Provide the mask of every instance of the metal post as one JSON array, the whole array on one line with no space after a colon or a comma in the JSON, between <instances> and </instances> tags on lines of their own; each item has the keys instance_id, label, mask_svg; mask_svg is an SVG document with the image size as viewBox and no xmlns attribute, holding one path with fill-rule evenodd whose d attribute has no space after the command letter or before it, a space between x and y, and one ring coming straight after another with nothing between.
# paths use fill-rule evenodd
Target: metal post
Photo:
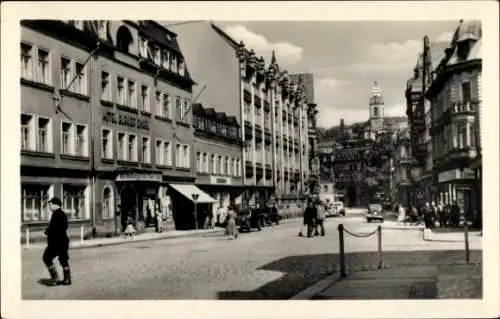
<instances>
[{"instance_id":1,"label":"metal post","mask_svg":"<svg viewBox=\"0 0 500 319\"><path fill-rule=\"evenodd\" d=\"M344 246L344 241L343 232L344 228L343 224L339 224L338 226L339 238L340 258L340 265L341 277L344 278L346 277L345 261Z\"/></svg>"},{"instance_id":2,"label":"metal post","mask_svg":"<svg viewBox=\"0 0 500 319\"><path fill-rule=\"evenodd\" d=\"M192 194L192 198L194 203L195 227L195 232L197 232L198 228L197 208L197 199L199 198L199 194Z\"/></svg>"},{"instance_id":3,"label":"metal post","mask_svg":"<svg viewBox=\"0 0 500 319\"><path fill-rule=\"evenodd\" d=\"M84 238L84 227L82 224L80 227L80 240L83 244Z\"/></svg>"},{"instance_id":4,"label":"metal post","mask_svg":"<svg viewBox=\"0 0 500 319\"><path fill-rule=\"evenodd\" d=\"M30 233L29 228L26 228L26 248L29 249L30 241Z\"/></svg>"},{"instance_id":5,"label":"metal post","mask_svg":"<svg viewBox=\"0 0 500 319\"><path fill-rule=\"evenodd\" d=\"M378 265L378 269L381 269L382 267L382 228L379 224L377 228L378 246L378 256L379 260Z\"/></svg>"},{"instance_id":6,"label":"metal post","mask_svg":"<svg viewBox=\"0 0 500 319\"><path fill-rule=\"evenodd\" d=\"M468 224L466 219L464 222L464 231L465 247L466 259L466 263L469 264L470 260L469 242L468 235Z\"/></svg>"}]
</instances>

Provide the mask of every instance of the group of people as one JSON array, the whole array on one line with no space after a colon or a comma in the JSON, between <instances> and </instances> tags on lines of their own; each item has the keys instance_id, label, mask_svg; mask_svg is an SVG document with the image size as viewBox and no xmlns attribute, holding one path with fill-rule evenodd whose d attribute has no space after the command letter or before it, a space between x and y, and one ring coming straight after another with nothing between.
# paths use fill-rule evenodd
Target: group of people
<instances>
[{"instance_id":1,"label":"group of people","mask_svg":"<svg viewBox=\"0 0 500 319\"><path fill-rule=\"evenodd\" d=\"M402 205L398 205L397 209L398 215L397 221L400 223L422 224L422 221L426 228L434 228L436 224L436 220L439 224L439 227L459 227L460 219L460 208L455 200L452 204L444 204L441 202L436 205L434 201L430 204L427 202L423 205L419 207L412 205L407 209Z\"/></svg>"},{"instance_id":2,"label":"group of people","mask_svg":"<svg viewBox=\"0 0 500 319\"><path fill-rule=\"evenodd\" d=\"M309 198L307 202L307 206L304 212L303 217L303 226L299 232L299 236L304 237L304 229L307 237L310 238L321 235L321 236L325 236L325 231L324 222L326 215L326 205L319 200Z\"/></svg>"}]
</instances>

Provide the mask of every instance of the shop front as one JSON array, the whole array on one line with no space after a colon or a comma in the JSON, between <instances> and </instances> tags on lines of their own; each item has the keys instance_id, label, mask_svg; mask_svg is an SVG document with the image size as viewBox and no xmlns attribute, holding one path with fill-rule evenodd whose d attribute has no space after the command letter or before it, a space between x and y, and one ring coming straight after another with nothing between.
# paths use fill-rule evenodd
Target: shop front
<instances>
[{"instance_id":1,"label":"shop front","mask_svg":"<svg viewBox=\"0 0 500 319\"><path fill-rule=\"evenodd\" d=\"M468 168L454 169L447 170L438 173L438 192L439 199L445 204L453 204L456 200L456 202L460 208L461 218L465 218L468 220L472 221L477 213L476 201L477 192L475 187L477 184L476 179L476 175L473 169L466 167Z\"/></svg>"}]
</instances>

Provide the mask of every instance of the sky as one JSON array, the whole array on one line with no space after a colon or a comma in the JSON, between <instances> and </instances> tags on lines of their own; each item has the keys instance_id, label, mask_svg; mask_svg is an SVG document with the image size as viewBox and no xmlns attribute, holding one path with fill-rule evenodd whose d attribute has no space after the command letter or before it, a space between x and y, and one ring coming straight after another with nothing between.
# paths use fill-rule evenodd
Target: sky
<instances>
[{"instance_id":1,"label":"sky","mask_svg":"<svg viewBox=\"0 0 500 319\"><path fill-rule=\"evenodd\" d=\"M249 50L253 48L258 56L263 56L268 64L271 56L271 51L275 50L280 69L286 69L290 73L314 73L315 99L319 107L318 126L327 128L339 124L342 118L346 124L368 120L368 105L369 93L376 80L384 95L386 116L404 116L406 105L404 93L407 80L412 76L418 55L422 50L423 37L427 35L431 41L449 41L459 21L448 21L275 21L214 21L218 25L237 41L243 40Z\"/></svg>"}]
</instances>

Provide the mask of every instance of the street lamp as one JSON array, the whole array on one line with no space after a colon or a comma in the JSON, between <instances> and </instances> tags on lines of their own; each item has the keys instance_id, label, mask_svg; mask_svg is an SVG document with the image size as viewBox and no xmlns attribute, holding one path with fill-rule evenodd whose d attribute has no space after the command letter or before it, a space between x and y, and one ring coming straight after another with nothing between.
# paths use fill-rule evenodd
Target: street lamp
<instances>
[{"instance_id":1,"label":"street lamp","mask_svg":"<svg viewBox=\"0 0 500 319\"><path fill-rule=\"evenodd\" d=\"M197 231L198 227L197 210L197 201L199 197L199 194L193 192L192 197L194 203L194 207L195 223L195 231Z\"/></svg>"}]
</instances>

